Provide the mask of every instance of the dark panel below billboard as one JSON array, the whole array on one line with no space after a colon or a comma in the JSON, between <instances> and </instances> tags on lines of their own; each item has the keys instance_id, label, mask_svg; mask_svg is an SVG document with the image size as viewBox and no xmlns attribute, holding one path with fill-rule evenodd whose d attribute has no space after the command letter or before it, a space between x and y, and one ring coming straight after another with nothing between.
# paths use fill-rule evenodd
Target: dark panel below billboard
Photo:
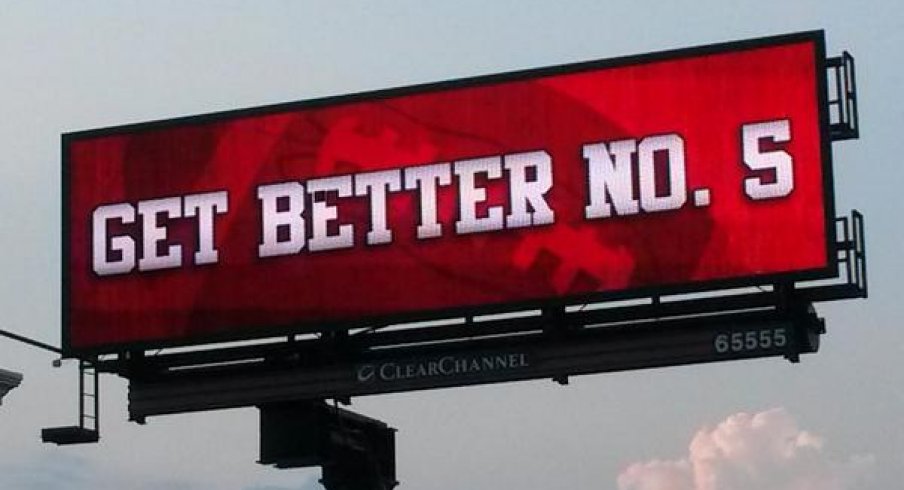
<instances>
[{"instance_id":1,"label":"dark panel below billboard","mask_svg":"<svg viewBox=\"0 0 904 490\"><path fill-rule=\"evenodd\" d=\"M812 311L789 316L772 310L653 322L644 325L592 328L562 336L538 334L450 346L413 347L381 350L357 355L353 360L341 361L338 357L328 362L291 368L247 364L240 368L174 371L147 377L132 377L129 386L129 411L131 419L140 421L150 416L250 406L290 401L338 398L548 378L564 381L570 376L700 363L782 356L795 361L800 354L817 352L823 321Z\"/></svg>"}]
</instances>

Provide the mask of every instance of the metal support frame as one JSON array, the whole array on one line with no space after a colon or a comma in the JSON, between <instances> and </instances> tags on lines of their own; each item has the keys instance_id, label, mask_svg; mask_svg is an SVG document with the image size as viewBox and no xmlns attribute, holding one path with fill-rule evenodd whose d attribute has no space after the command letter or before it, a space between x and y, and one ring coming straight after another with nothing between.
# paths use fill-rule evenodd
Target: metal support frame
<instances>
[{"instance_id":1,"label":"metal support frame","mask_svg":"<svg viewBox=\"0 0 904 490\"><path fill-rule=\"evenodd\" d=\"M48 428L43 429L41 433L43 442L64 445L95 443L99 441L99 374L95 364L85 360L79 360L79 425Z\"/></svg>"},{"instance_id":2,"label":"metal support frame","mask_svg":"<svg viewBox=\"0 0 904 490\"><path fill-rule=\"evenodd\" d=\"M260 464L271 465L281 469L320 466L324 469L321 482L327 490L390 490L396 486L395 429L380 421L327 404L322 400L307 400L258 405L260 416Z\"/></svg>"},{"instance_id":3,"label":"metal support frame","mask_svg":"<svg viewBox=\"0 0 904 490\"><path fill-rule=\"evenodd\" d=\"M99 429L98 425L99 411L99 392L98 373L96 367L92 364L86 361L79 361L79 389L80 393L79 400L79 416L80 426L86 429L97 433Z\"/></svg>"},{"instance_id":4,"label":"metal support frame","mask_svg":"<svg viewBox=\"0 0 904 490\"><path fill-rule=\"evenodd\" d=\"M835 259L839 272L838 277L833 282L819 282L809 286L805 284L800 293L805 298L811 301L827 301L868 297L867 259L865 245L865 232L863 215L858 210L853 210L850 217L838 217L835 221L838 239L836 247L837 255Z\"/></svg>"},{"instance_id":5,"label":"metal support frame","mask_svg":"<svg viewBox=\"0 0 904 490\"><path fill-rule=\"evenodd\" d=\"M140 421L150 416L313 399L347 397L536 379L564 379L571 376L702 363L770 357L784 357L795 362L803 354L817 351L823 324L809 303L794 299L781 309L777 300L771 305L747 311L630 322L587 325L565 336L552 338L541 331L525 332L512 336L478 338L410 346L362 348L356 362L306 363L269 368L265 365L226 368L196 372L180 370L161 373L152 378L130 380L129 411L131 419ZM768 335L767 344L730 346L753 336L757 339ZM299 351L302 358L317 356L314 350Z\"/></svg>"},{"instance_id":6,"label":"metal support frame","mask_svg":"<svg viewBox=\"0 0 904 490\"><path fill-rule=\"evenodd\" d=\"M836 141L859 138L859 119L857 99L854 57L845 50L841 56L828 58L826 64L829 79L828 88L828 101L830 122L829 127L831 140Z\"/></svg>"},{"instance_id":7,"label":"metal support frame","mask_svg":"<svg viewBox=\"0 0 904 490\"><path fill-rule=\"evenodd\" d=\"M62 445L88 443L96 443L99 439L99 373L96 360L79 359L79 425L49 428L41 429L42 441ZM57 354L62 355L63 351L59 348L15 333L0 329L0 337L4 337L21 343ZM62 364L57 358L54 362L54 366L58 367Z\"/></svg>"}]
</instances>

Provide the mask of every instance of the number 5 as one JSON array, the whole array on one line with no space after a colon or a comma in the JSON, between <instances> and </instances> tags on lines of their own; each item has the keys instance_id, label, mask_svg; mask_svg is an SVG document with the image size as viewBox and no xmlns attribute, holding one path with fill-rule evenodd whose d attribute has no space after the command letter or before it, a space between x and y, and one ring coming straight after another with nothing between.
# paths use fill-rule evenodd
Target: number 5
<instances>
[{"instance_id":1,"label":"number 5","mask_svg":"<svg viewBox=\"0 0 904 490\"><path fill-rule=\"evenodd\" d=\"M757 332L753 331L750 331L745 333L745 346L746 350L750 351L755 350L758 346L757 336Z\"/></svg>"},{"instance_id":2,"label":"number 5","mask_svg":"<svg viewBox=\"0 0 904 490\"><path fill-rule=\"evenodd\" d=\"M794 187L793 160L790 154L783 150L777 150L762 152L760 148L760 141L768 139L775 143L784 143L790 141L790 120L784 119L760 123L746 124L741 127L742 138L743 160L745 165L752 170L757 172L756 176L749 177L744 180L744 188L747 196L755 200L773 199L789 195ZM764 179L764 173L775 175Z\"/></svg>"},{"instance_id":3,"label":"number 5","mask_svg":"<svg viewBox=\"0 0 904 490\"><path fill-rule=\"evenodd\" d=\"M786 335L784 328L780 328L773 331L774 337L774 343L776 347L784 347L787 343Z\"/></svg>"}]
</instances>

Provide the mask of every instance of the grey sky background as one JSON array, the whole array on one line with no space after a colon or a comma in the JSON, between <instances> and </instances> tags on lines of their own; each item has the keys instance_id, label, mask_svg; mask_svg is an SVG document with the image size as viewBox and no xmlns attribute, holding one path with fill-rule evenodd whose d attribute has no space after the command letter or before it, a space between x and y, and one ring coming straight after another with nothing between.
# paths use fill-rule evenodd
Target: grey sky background
<instances>
[{"instance_id":1,"label":"grey sky background","mask_svg":"<svg viewBox=\"0 0 904 490\"><path fill-rule=\"evenodd\" d=\"M694 470L716 474L739 489L889 489L904 481L904 368L904 334L900 329L902 260L900 132L904 125L902 56L904 9L898 1L832 2L472 1L298 2L176 1L0 1L0 326L53 344L59 344L60 292L60 133L77 130L513 70L820 28L826 29L829 56L849 49L857 59L862 139L834 144L837 208L840 215L855 207L866 214L871 299L817 305L829 326L820 352L795 365L775 359L580 377L565 387L542 381L356 399L352 408L398 427L398 473L404 489L523 489L720 490L686 480ZM76 365L53 370L50 355L0 338L0 367L25 373L24 385L9 394L0 408L0 488L70 490L136 488L279 490L318 488L319 471L279 471L257 466L257 412L251 409L150 419L147 427L127 423L125 381L107 376L102 379L102 442L95 446L60 448L40 444L39 428L75 423ZM750 468L783 480L758 480L741 469ZM702 457L718 447L722 459Z\"/></svg>"}]
</instances>

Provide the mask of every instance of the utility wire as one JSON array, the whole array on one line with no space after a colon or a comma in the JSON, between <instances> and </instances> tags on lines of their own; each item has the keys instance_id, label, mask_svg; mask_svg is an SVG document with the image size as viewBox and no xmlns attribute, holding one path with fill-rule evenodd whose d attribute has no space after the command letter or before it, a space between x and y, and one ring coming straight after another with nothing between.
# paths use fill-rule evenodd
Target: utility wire
<instances>
[{"instance_id":1,"label":"utility wire","mask_svg":"<svg viewBox=\"0 0 904 490\"><path fill-rule=\"evenodd\" d=\"M45 350L58 354L63 354L62 349L50 345L30 338L1 329L0 330L0 336L1 336L36 347Z\"/></svg>"}]
</instances>

